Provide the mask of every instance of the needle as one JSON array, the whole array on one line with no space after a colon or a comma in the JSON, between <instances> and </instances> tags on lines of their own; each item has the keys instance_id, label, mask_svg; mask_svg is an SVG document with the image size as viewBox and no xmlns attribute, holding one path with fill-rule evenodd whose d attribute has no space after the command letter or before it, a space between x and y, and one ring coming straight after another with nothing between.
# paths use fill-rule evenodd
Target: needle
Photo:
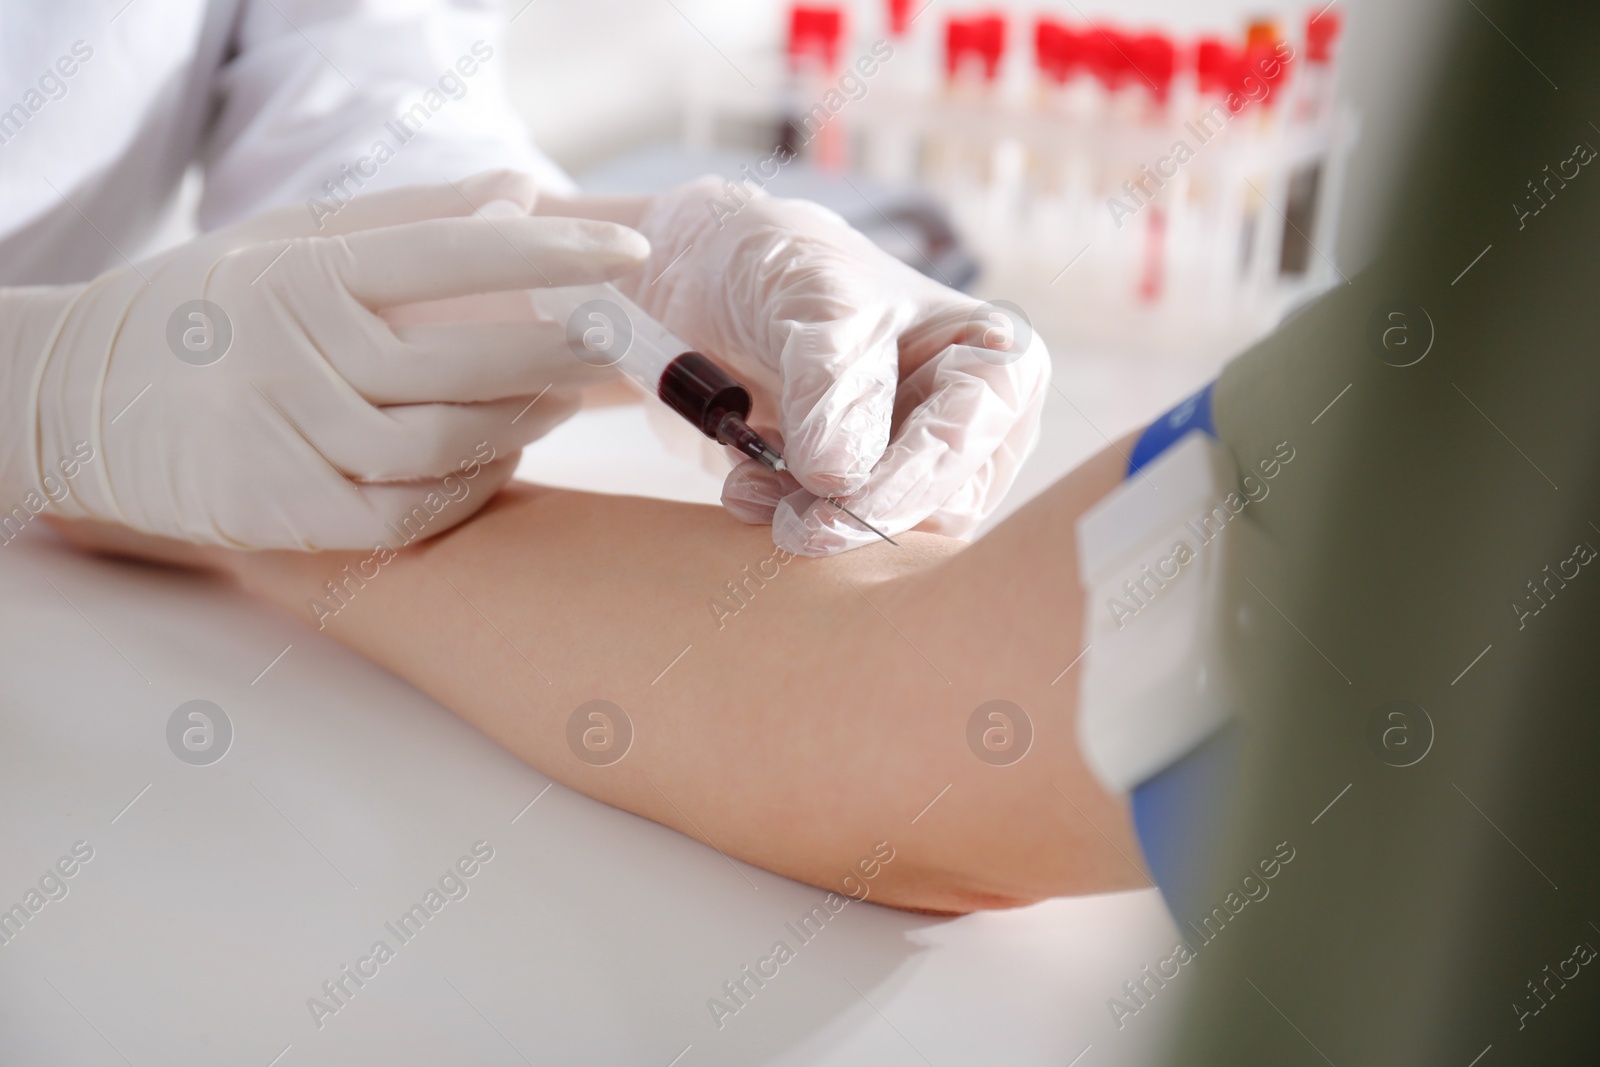
<instances>
[{"instance_id":1,"label":"needle","mask_svg":"<svg viewBox=\"0 0 1600 1067\"><path fill-rule=\"evenodd\" d=\"M899 543L830 496L823 499L890 544L897 547ZM788 470L785 460L769 447L764 450L767 454L757 457L761 462L775 473L781 473Z\"/></svg>"},{"instance_id":2,"label":"needle","mask_svg":"<svg viewBox=\"0 0 1600 1067\"><path fill-rule=\"evenodd\" d=\"M832 497L827 497L826 500L835 507L887 542L898 547L898 543L849 509L845 507Z\"/></svg>"},{"instance_id":3,"label":"needle","mask_svg":"<svg viewBox=\"0 0 1600 1067\"><path fill-rule=\"evenodd\" d=\"M774 473L780 474L789 471L786 461L774 446L745 424L743 413L728 411L722 413L717 422L714 438L753 459ZM891 545L899 546L892 538L831 497L823 497L833 506Z\"/></svg>"}]
</instances>

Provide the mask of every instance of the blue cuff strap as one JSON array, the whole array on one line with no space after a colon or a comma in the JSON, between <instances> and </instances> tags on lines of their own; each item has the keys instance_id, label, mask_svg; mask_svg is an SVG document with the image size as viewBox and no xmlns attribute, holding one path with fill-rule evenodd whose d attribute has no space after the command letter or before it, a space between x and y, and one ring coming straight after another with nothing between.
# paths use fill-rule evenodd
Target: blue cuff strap
<instances>
[{"instance_id":1,"label":"blue cuff strap","mask_svg":"<svg viewBox=\"0 0 1600 1067\"><path fill-rule=\"evenodd\" d=\"M1215 438L1217 434L1213 423L1212 398L1215 380L1157 419L1147 427L1136 443L1129 461L1127 477L1131 477L1158 457L1190 431L1198 429Z\"/></svg>"},{"instance_id":2,"label":"blue cuff strap","mask_svg":"<svg viewBox=\"0 0 1600 1067\"><path fill-rule=\"evenodd\" d=\"M1223 837L1221 823L1228 808L1228 787L1237 769L1239 742L1237 727L1228 727L1132 790L1131 801L1137 835L1152 875L1175 917L1187 914L1202 894L1210 854ZM1212 407L1214 381L1151 423L1138 439L1129 460L1127 477L1132 477L1191 431L1198 430L1216 438Z\"/></svg>"},{"instance_id":3,"label":"blue cuff strap","mask_svg":"<svg viewBox=\"0 0 1600 1067\"><path fill-rule=\"evenodd\" d=\"M1133 789L1130 799L1136 831L1146 863L1173 916L1181 920L1203 909L1204 897L1213 857L1226 840L1226 823L1231 807L1233 787L1241 762L1242 735L1238 723L1230 723L1170 766Z\"/></svg>"}]
</instances>

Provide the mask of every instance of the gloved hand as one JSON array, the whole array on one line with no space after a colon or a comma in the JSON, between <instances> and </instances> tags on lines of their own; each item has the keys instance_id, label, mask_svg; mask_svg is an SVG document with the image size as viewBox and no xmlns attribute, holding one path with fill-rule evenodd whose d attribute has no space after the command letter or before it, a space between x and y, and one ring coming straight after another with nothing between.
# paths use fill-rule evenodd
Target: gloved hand
<instances>
[{"instance_id":1,"label":"gloved hand","mask_svg":"<svg viewBox=\"0 0 1600 1067\"><path fill-rule=\"evenodd\" d=\"M772 522L777 545L805 555L826 555L874 541L876 536L821 498L831 496L889 535L912 528L965 536L999 503L1035 442L1050 371L1048 353L1023 319L931 281L884 252L830 211L808 202L759 196L734 211L719 179L702 179L662 194L645 212L638 226L653 248L644 270L617 283L637 303L689 343L725 363L757 399L752 424L779 437L792 477L774 475L753 461L741 461L725 482L723 500L729 510L750 523Z\"/></svg>"},{"instance_id":2,"label":"gloved hand","mask_svg":"<svg viewBox=\"0 0 1600 1067\"><path fill-rule=\"evenodd\" d=\"M466 519L512 475L518 449L576 409L576 391L607 374L572 358L561 326L546 323L466 321L390 326L379 309L416 302L542 286L598 282L639 266L649 249L638 233L616 224L564 218L469 218L483 202L508 199L531 209L536 194L528 177L492 171L458 183L399 189L350 201L320 229L302 205L279 209L80 285L0 290L0 513L37 512L47 496L59 516L118 522L152 534L237 547L314 549L371 547L436 534Z\"/></svg>"}]
</instances>

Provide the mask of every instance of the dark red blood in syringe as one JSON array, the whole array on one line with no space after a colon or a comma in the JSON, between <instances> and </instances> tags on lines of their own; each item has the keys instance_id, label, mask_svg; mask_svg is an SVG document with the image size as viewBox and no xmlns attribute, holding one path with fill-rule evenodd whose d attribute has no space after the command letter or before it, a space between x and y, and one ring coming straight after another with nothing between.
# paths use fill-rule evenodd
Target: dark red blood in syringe
<instances>
[{"instance_id":1,"label":"dark red blood in syringe","mask_svg":"<svg viewBox=\"0 0 1600 1067\"><path fill-rule=\"evenodd\" d=\"M753 405L748 391L712 361L698 352L688 351L676 357L663 372L658 385L658 395L665 404L699 429L705 436L729 446L775 470L783 469L778 452L746 424L745 420Z\"/></svg>"},{"instance_id":2,"label":"dark red blood in syringe","mask_svg":"<svg viewBox=\"0 0 1600 1067\"><path fill-rule=\"evenodd\" d=\"M658 395L663 402L710 438L735 449L776 473L788 471L783 456L744 422L753 405L748 391L712 361L698 352L689 351L677 356L665 369L658 383ZM831 504L892 545L898 543L832 497L825 497Z\"/></svg>"},{"instance_id":3,"label":"dark red blood in syringe","mask_svg":"<svg viewBox=\"0 0 1600 1067\"><path fill-rule=\"evenodd\" d=\"M697 352L691 351L678 355L664 370L658 384L658 395L662 401L709 437L715 438L717 428L724 415L731 412L743 419L751 411L752 401L749 392L707 357Z\"/></svg>"}]
</instances>

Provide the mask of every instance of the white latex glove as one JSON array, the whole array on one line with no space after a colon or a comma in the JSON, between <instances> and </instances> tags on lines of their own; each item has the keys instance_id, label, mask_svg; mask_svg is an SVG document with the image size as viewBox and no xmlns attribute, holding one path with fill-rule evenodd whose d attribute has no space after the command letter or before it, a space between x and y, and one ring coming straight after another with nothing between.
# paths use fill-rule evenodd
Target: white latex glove
<instances>
[{"instance_id":1,"label":"white latex glove","mask_svg":"<svg viewBox=\"0 0 1600 1067\"><path fill-rule=\"evenodd\" d=\"M774 542L790 551L817 557L875 541L877 537L821 498L831 496L889 535L912 528L965 536L999 503L1035 442L1051 367L1045 347L1022 319L931 281L884 252L835 214L810 202L759 196L729 216L723 182L707 177L657 197L637 225L653 247L646 269L617 284L635 301L686 341L724 364L757 398L751 424L776 434L794 477L774 475L753 461L742 461L725 481L723 503L746 522L774 524Z\"/></svg>"},{"instance_id":2,"label":"white latex glove","mask_svg":"<svg viewBox=\"0 0 1600 1067\"><path fill-rule=\"evenodd\" d=\"M372 547L436 534L466 519L511 476L519 448L577 409L577 390L608 375L571 357L562 327L548 323L465 321L390 326L381 308L473 294L601 281L639 266L649 249L637 232L611 223L552 217L468 218L484 202L509 199L531 209L536 192L526 175L491 171L459 183L398 189L351 201L319 230L304 206L285 207L78 286L0 290L0 508L8 513L48 496L59 516L118 522L151 534L238 547L315 549Z\"/></svg>"}]
</instances>

